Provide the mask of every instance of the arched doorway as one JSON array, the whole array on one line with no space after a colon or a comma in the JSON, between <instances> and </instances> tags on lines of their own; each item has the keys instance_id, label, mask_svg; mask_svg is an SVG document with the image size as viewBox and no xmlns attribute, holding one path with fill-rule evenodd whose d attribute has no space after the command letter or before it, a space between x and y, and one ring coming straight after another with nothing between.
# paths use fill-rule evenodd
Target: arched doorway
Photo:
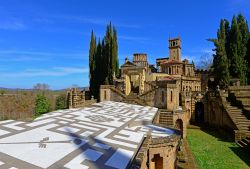
<instances>
[{"instance_id":1,"label":"arched doorway","mask_svg":"<svg viewBox=\"0 0 250 169\"><path fill-rule=\"evenodd\" d=\"M152 160L153 164L154 163L152 167L149 168L159 169L162 169L163 167L163 157L160 156L160 154L155 154L153 159Z\"/></svg>"},{"instance_id":2,"label":"arched doorway","mask_svg":"<svg viewBox=\"0 0 250 169\"><path fill-rule=\"evenodd\" d=\"M181 119L177 119L175 123L175 128L181 131L181 136L183 139L183 121Z\"/></svg>"},{"instance_id":3,"label":"arched doorway","mask_svg":"<svg viewBox=\"0 0 250 169\"><path fill-rule=\"evenodd\" d=\"M195 122L199 123L203 123L204 121L204 104L201 102L196 102L195 107Z\"/></svg>"}]
</instances>

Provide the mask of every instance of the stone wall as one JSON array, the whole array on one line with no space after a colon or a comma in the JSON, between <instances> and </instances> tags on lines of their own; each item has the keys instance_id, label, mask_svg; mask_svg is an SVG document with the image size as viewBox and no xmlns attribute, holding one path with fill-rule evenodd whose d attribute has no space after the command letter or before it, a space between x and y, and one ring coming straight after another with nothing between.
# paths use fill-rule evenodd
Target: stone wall
<instances>
[{"instance_id":1,"label":"stone wall","mask_svg":"<svg viewBox=\"0 0 250 169\"><path fill-rule=\"evenodd\" d=\"M91 100L85 100L85 91L80 91L80 90L76 88L72 88L67 91L67 100L68 108L76 108L88 106L92 104L97 102L97 100L96 100L92 97L91 96Z\"/></svg>"},{"instance_id":2,"label":"stone wall","mask_svg":"<svg viewBox=\"0 0 250 169\"><path fill-rule=\"evenodd\" d=\"M177 154L179 146L180 138L180 137L176 135L171 135L173 136L159 138L155 139L151 137L147 137L144 141L132 164L131 168L133 169L137 168L144 169L159 169L157 168L166 169L175 169L177 166Z\"/></svg>"},{"instance_id":3,"label":"stone wall","mask_svg":"<svg viewBox=\"0 0 250 169\"><path fill-rule=\"evenodd\" d=\"M100 102L105 101L114 101L118 102L122 101L123 98L127 96L124 94L119 90L114 87L116 86L110 85L101 85L100 90Z\"/></svg>"},{"instance_id":4,"label":"stone wall","mask_svg":"<svg viewBox=\"0 0 250 169\"><path fill-rule=\"evenodd\" d=\"M226 107L227 106L226 97L220 92L214 91L210 91L212 92L207 92L206 96L205 96L207 100L207 103L205 103L205 107L203 108L208 109L204 111L204 118L206 124L207 122L210 126L217 127L218 127L231 130L232 131L236 129L238 129L237 128L234 123L232 118L230 116L228 111Z\"/></svg>"}]
</instances>

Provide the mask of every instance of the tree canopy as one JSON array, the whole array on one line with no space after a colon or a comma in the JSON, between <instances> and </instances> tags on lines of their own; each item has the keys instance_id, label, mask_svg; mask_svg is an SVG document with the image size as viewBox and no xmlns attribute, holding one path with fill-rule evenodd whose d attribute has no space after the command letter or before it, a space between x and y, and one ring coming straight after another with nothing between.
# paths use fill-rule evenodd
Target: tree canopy
<instances>
[{"instance_id":1,"label":"tree canopy","mask_svg":"<svg viewBox=\"0 0 250 169\"><path fill-rule=\"evenodd\" d=\"M248 51L250 51L249 44L249 38L250 36L247 22L242 14L237 15L239 16L233 16L231 26L228 20L222 19L220 23L220 27L217 32L217 39L208 39L214 43L215 47L214 51L215 51L212 68L215 79L216 84L221 86L222 88L226 88L229 84L230 78L236 78L240 79L242 85L246 85L249 80L250 71Z\"/></svg>"},{"instance_id":2,"label":"tree canopy","mask_svg":"<svg viewBox=\"0 0 250 169\"><path fill-rule=\"evenodd\" d=\"M119 70L118 51L117 32L114 26L113 27L111 23L107 25L106 32L106 33L102 40L99 37L98 42L96 42L96 38L93 31L91 32L91 36L89 52L89 64L90 90L92 96L93 94L95 98L99 98L99 91L100 85L102 85L107 84L105 85L113 84L113 79L114 75L118 77Z\"/></svg>"}]
</instances>

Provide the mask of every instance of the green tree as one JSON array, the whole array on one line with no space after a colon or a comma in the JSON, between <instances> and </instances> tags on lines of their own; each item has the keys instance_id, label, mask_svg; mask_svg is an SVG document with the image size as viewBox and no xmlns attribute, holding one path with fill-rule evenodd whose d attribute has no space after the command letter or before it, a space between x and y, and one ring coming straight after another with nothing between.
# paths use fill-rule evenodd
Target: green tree
<instances>
[{"instance_id":1,"label":"green tree","mask_svg":"<svg viewBox=\"0 0 250 169\"><path fill-rule=\"evenodd\" d=\"M250 83L250 38L249 39L247 45L247 52L245 57L247 62L248 72L247 81L248 79L248 86ZM250 35L249 33L249 38L250 36Z\"/></svg>"},{"instance_id":2,"label":"green tree","mask_svg":"<svg viewBox=\"0 0 250 169\"><path fill-rule=\"evenodd\" d=\"M0 95L4 96L3 95L7 92L4 90L0 90Z\"/></svg>"},{"instance_id":3,"label":"green tree","mask_svg":"<svg viewBox=\"0 0 250 169\"><path fill-rule=\"evenodd\" d=\"M96 46L96 38L95 38L93 30L92 29L91 36L90 44L89 53L89 79L90 89L90 93L93 94L94 92L95 85L94 78L95 62Z\"/></svg>"},{"instance_id":4,"label":"green tree","mask_svg":"<svg viewBox=\"0 0 250 169\"><path fill-rule=\"evenodd\" d=\"M50 105L48 99L42 94L38 94L36 98L35 107L35 111L36 115L40 115L46 113L50 111Z\"/></svg>"},{"instance_id":5,"label":"green tree","mask_svg":"<svg viewBox=\"0 0 250 169\"><path fill-rule=\"evenodd\" d=\"M99 98L99 91L100 85L106 84L108 85L113 83L113 76L114 74L118 75L119 71L118 53L117 34L115 27L112 27L111 21L109 25L108 23L106 30L106 33L102 41L99 38L97 45L95 40L93 31L92 30L91 37L89 54L90 82L90 88L91 92L96 97L94 98Z\"/></svg>"},{"instance_id":6,"label":"green tree","mask_svg":"<svg viewBox=\"0 0 250 169\"><path fill-rule=\"evenodd\" d=\"M211 39L210 41L214 42L215 47L216 47L213 61L213 65L212 66L216 84L217 84L222 88L227 88L229 84L230 74L229 75L228 62L226 50L226 33L225 24L225 20L221 20L220 24L220 28L217 33L217 39Z\"/></svg>"},{"instance_id":7,"label":"green tree","mask_svg":"<svg viewBox=\"0 0 250 169\"><path fill-rule=\"evenodd\" d=\"M118 51L118 47L117 36L117 32L115 28L113 28L113 34L112 49L113 47L112 51L113 65L114 63L113 68L113 74L115 71L115 75L118 76L119 76L119 66Z\"/></svg>"},{"instance_id":8,"label":"green tree","mask_svg":"<svg viewBox=\"0 0 250 169\"><path fill-rule=\"evenodd\" d=\"M249 75L247 76L246 77L245 83L246 85L247 81L249 81L248 77L250 76L249 74L250 72L250 65L248 60L248 56L249 54L247 53L248 47L246 47L250 44L248 44L249 40L249 31L248 24L246 20L242 14L239 14L237 17L237 23L239 27L239 31L240 31L242 37L241 41L241 45L240 52L239 52L244 61L243 60L244 67L242 68L246 68L242 71L244 71L244 75L247 74Z\"/></svg>"},{"instance_id":9,"label":"green tree","mask_svg":"<svg viewBox=\"0 0 250 169\"><path fill-rule=\"evenodd\" d=\"M247 67L245 59L244 60L246 53L246 48L243 42L244 40L242 39L244 39L241 32L238 24L237 19L235 16L233 16L230 34L230 53L229 51L230 59L231 59L230 62L231 63L230 68L232 77L239 78L241 82L242 86L246 84Z\"/></svg>"},{"instance_id":10,"label":"green tree","mask_svg":"<svg viewBox=\"0 0 250 169\"><path fill-rule=\"evenodd\" d=\"M62 94L56 97L56 107L55 105L56 110L60 109L64 109L67 108L67 103L66 105L67 99L67 98L65 94Z\"/></svg>"}]
</instances>

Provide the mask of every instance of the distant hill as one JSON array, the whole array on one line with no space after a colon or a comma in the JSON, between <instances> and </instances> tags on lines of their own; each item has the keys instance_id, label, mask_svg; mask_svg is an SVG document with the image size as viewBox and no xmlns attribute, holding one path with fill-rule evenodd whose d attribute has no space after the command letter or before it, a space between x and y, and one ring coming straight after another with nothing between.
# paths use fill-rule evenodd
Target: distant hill
<instances>
[{"instance_id":1,"label":"distant hill","mask_svg":"<svg viewBox=\"0 0 250 169\"><path fill-rule=\"evenodd\" d=\"M30 91L35 89L30 89L16 88L12 88L0 87L0 90L14 91L18 91L16 90L21 91ZM76 87L80 90L85 90L83 91L89 90L89 87ZM61 91L65 91L69 88L64 88L66 89L60 89L50 90L53 91L60 92Z\"/></svg>"}]
</instances>

